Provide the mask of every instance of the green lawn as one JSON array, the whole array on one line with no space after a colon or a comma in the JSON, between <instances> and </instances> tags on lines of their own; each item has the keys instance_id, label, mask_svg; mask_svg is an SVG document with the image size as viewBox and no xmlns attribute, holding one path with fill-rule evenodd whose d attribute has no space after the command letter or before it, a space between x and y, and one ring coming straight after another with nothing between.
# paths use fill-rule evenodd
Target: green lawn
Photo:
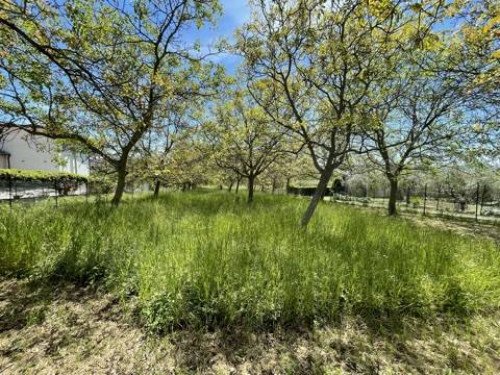
<instances>
[{"instance_id":1,"label":"green lawn","mask_svg":"<svg viewBox=\"0 0 500 375\"><path fill-rule=\"evenodd\" d=\"M156 201L146 198L128 199L118 209L103 203L96 204L78 200L62 202L56 210L52 203L41 203L28 206L0 207L0 274L4 277L26 277L42 282L70 281L79 284L98 283L126 302L130 299L137 301L137 319L151 331L157 332L180 328L241 327L258 330L332 323L345 316L360 316L366 318L390 317L469 316L477 312L498 311L500 304L500 249L493 241L462 236L453 233L415 226L400 219L341 205L325 204L320 207L307 231L301 231L297 223L308 201L284 196L258 195L254 206L247 206L244 197L222 192L169 193Z\"/></svg>"}]
</instances>

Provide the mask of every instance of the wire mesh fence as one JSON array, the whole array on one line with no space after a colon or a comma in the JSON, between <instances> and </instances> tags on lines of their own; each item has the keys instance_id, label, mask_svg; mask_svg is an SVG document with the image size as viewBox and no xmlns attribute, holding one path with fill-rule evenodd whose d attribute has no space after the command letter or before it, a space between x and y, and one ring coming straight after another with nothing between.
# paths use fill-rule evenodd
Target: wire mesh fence
<instances>
[{"instance_id":1,"label":"wire mesh fence","mask_svg":"<svg viewBox=\"0 0 500 375\"><path fill-rule=\"evenodd\" d=\"M473 184L462 188L460 192L456 192L439 188L434 185L424 184L422 187L410 189L402 189L398 190L396 203L398 211L407 213L420 214L426 216L431 216L446 217L459 220L471 220L485 222L500 223L500 198L497 192L493 192L489 191L487 185ZM340 202L354 204L371 207L387 208L389 203L389 195L387 191L382 194L370 196L359 196L351 195L349 191L332 193L330 200Z\"/></svg>"},{"instance_id":2,"label":"wire mesh fence","mask_svg":"<svg viewBox=\"0 0 500 375\"><path fill-rule=\"evenodd\" d=\"M87 184L83 182L71 181L58 181L54 182L50 181L43 181L33 180L29 181L19 180L0 180L0 203L7 203L11 204L15 202L25 202L50 198L54 198L54 201L57 205L57 199L61 197L86 195L88 193Z\"/></svg>"},{"instance_id":3,"label":"wire mesh fence","mask_svg":"<svg viewBox=\"0 0 500 375\"><path fill-rule=\"evenodd\" d=\"M487 184L471 183L454 188L433 183L414 182L398 188L396 196L396 205L398 212L428 216L442 217L459 220L467 220L487 223L500 224L500 191ZM366 184L350 184L342 182L334 182L330 188L325 192L324 200L341 203L383 209L387 209L389 204L390 187L379 184L374 185ZM290 187L286 190L288 194L310 197L315 193L315 187Z\"/></svg>"}]
</instances>

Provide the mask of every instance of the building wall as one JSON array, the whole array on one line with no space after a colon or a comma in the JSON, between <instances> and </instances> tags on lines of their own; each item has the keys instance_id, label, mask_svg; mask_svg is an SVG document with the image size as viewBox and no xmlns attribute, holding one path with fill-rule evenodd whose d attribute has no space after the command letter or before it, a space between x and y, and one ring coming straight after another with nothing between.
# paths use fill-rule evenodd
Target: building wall
<instances>
[{"instance_id":1,"label":"building wall","mask_svg":"<svg viewBox=\"0 0 500 375\"><path fill-rule=\"evenodd\" d=\"M77 155L65 152L61 154L56 151L52 140L48 138L40 136L33 136L23 131L17 131L8 133L0 145L0 149L10 154L10 168L17 169L55 171L66 171L85 175L89 174L88 160Z\"/></svg>"},{"instance_id":2,"label":"building wall","mask_svg":"<svg viewBox=\"0 0 500 375\"><path fill-rule=\"evenodd\" d=\"M66 152L61 155L63 160L65 161L65 165L59 166L59 171L65 171L82 175L89 175L89 163L88 158L83 157L76 154Z\"/></svg>"}]
</instances>

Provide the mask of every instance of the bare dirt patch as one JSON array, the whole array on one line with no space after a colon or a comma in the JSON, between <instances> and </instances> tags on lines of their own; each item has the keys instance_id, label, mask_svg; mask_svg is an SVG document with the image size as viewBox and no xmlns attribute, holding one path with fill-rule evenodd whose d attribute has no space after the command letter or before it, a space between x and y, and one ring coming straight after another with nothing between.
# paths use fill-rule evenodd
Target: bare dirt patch
<instances>
[{"instance_id":1,"label":"bare dirt patch","mask_svg":"<svg viewBox=\"0 0 500 375\"><path fill-rule=\"evenodd\" d=\"M95 288L67 284L54 287L41 286L35 287L25 281L5 280L0 282L0 374L7 374L193 374L306 374L381 373L403 374L414 373L439 374L445 373L480 374L500 374L500 327L498 315L477 317L461 322L434 321L430 324L410 319L403 319L395 324L376 319L370 323L355 319L347 319L334 326L309 329L277 330L273 332L218 331L206 332L183 330L160 336L148 335L135 321L131 302L122 304L112 295Z\"/></svg>"},{"instance_id":2,"label":"bare dirt patch","mask_svg":"<svg viewBox=\"0 0 500 375\"><path fill-rule=\"evenodd\" d=\"M500 227L496 225L477 223L454 221L443 219L410 215L403 215L404 219L419 225L427 226L442 230L452 231L462 235L488 237L500 244Z\"/></svg>"}]
</instances>

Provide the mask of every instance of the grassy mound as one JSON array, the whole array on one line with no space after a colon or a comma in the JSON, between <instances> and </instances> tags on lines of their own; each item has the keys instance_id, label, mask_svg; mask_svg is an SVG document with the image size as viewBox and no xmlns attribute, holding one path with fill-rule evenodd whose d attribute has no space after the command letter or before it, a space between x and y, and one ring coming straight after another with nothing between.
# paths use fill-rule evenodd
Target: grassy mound
<instances>
[{"instance_id":1,"label":"grassy mound","mask_svg":"<svg viewBox=\"0 0 500 375\"><path fill-rule=\"evenodd\" d=\"M74 201L57 208L42 204L26 207L0 208L0 275L68 280L86 283L99 280L124 297L136 296L143 321L153 332L185 326L224 327L235 325L256 328L329 322L346 314L364 314L375 316L425 315L435 313L465 314L480 310L497 309L500 305L500 249L493 242L458 236L453 233L417 227L400 220L339 205L322 205L306 232L298 229L298 220L307 202L287 197L258 196L255 204L250 207L233 194L213 193L173 193L156 201L145 199L130 200L117 209L107 205Z\"/></svg>"}]
</instances>

